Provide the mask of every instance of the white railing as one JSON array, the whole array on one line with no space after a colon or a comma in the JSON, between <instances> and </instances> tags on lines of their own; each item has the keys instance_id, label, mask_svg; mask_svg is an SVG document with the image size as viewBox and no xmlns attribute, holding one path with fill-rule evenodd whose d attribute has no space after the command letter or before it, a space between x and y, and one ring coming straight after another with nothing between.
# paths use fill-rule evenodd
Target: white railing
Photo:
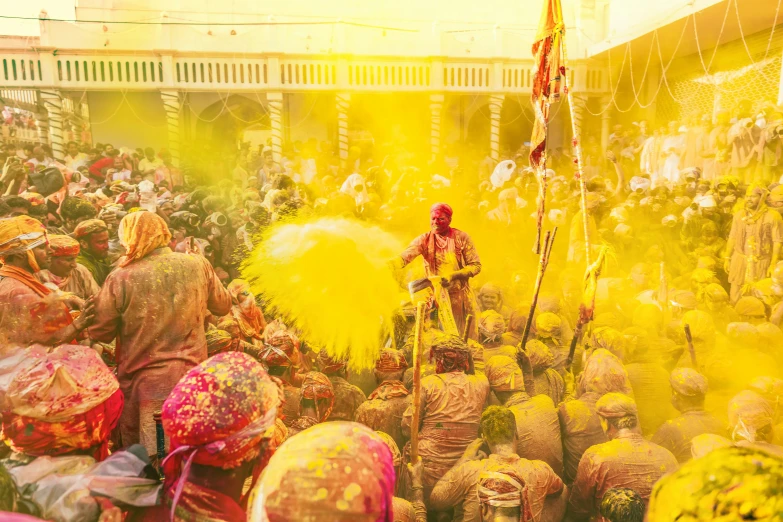
<instances>
[{"instance_id":1,"label":"white railing","mask_svg":"<svg viewBox=\"0 0 783 522\"><path fill-rule=\"evenodd\" d=\"M412 91L486 94L497 93L530 93L533 60L482 60L462 61L445 58L400 59L388 58L320 58L270 55L254 57L198 56L175 56L160 54L107 55L42 51L35 53L0 49L0 88L55 88L79 90L110 90L117 89L140 90L177 89L188 91L230 90L235 91L280 91L287 92L310 91ZM599 64L583 61L574 63L569 72L570 85L574 91L599 94L608 90L606 69Z\"/></svg>"}]
</instances>

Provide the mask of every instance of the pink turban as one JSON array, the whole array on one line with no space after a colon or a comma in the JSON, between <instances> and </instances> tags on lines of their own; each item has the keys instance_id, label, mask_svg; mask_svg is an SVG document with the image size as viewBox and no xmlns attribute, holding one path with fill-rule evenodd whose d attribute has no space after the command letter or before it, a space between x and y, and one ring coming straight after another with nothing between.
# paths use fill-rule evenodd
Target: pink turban
<instances>
[{"instance_id":1,"label":"pink turban","mask_svg":"<svg viewBox=\"0 0 783 522\"><path fill-rule=\"evenodd\" d=\"M444 203L436 203L431 207L430 212L431 214L436 213L442 213L446 214L450 219L453 214L453 210L448 204Z\"/></svg>"}]
</instances>

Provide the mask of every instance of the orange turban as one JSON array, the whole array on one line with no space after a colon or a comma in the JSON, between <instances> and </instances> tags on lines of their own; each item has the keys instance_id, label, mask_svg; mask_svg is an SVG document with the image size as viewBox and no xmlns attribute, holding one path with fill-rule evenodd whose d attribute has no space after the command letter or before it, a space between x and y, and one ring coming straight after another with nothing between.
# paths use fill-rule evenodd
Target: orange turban
<instances>
[{"instance_id":1,"label":"orange turban","mask_svg":"<svg viewBox=\"0 0 783 522\"><path fill-rule=\"evenodd\" d=\"M72 234L74 238L79 239L94 233L108 230L108 228L104 221L97 219L91 219L80 222L77 226Z\"/></svg>"},{"instance_id":2,"label":"orange turban","mask_svg":"<svg viewBox=\"0 0 783 522\"><path fill-rule=\"evenodd\" d=\"M22 215L6 219L0 219L0 261L4 261L7 256L24 253L27 252L29 264L36 273L39 269L31 250L47 242L45 227L40 222L26 215Z\"/></svg>"},{"instance_id":3,"label":"orange turban","mask_svg":"<svg viewBox=\"0 0 783 522\"><path fill-rule=\"evenodd\" d=\"M51 250L51 255L54 257L58 257L77 256L80 251L80 245L78 241L66 235L53 235L49 237L49 243Z\"/></svg>"},{"instance_id":4,"label":"orange turban","mask_svg":"<svg viewBox=\"0 0 783 522\"><path fill-rule=\"evenodd\" d=\"M333 386L331 382L323 373L312 371L305 374L303 380L301 388L301 398L316 401L316 409L318 410L318 405L317 401L320 399L327 399L331 402L324 412L317 411L319 416L318 422L323 422L327 420L333 408L335 396Z\"/></svg>"},{"instance_id":5,"label":"orange turban","mask_svg":"<svg viewBox=\"0 0 783 522\"><path fill-rule=\"evenodd\" d=\"M120 223L119 234L121 243L127 250L125 257L120 261L120 266L125 266L144 257L155 249L165 246L170 242L172 236L164 220L156 214L144 211L127 214Z\"/></svg>"},{"instance_id":6,"label":"orange turban","mask_svg":"<svg viewBox=\"0 0 783 522\"><path fill-rule=\"evenodd\" d=\"M402 371L408 368L408 364L404 354L400 351L392 349L383 349L377 362L375 367L376 371L383 372L397 372Z\"/></svg>"}]
</instances>

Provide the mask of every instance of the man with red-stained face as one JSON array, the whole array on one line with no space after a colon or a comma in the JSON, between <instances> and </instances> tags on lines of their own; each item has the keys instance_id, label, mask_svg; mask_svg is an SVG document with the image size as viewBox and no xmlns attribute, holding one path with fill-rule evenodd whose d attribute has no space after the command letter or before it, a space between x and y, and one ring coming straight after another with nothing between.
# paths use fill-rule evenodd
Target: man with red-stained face
<instances>
[{"instance_id":1,"label":"man with red-stained face","mask_svg":"<svg viewBox=\"0 0 783 522\"><path fill-rule=\"evenodd\" d=\"M468 234L450 226L453 212L450 206L444 203L438 203L432 206L430 213L431 230L416 238L401 255L401 266L405 266L420 255L423 256L427 278L436 275L442 276L444 284L448 289L455 321L460 332L464 331L468 314L477 317L477 308L474 295L469 283L470 278L475 276L481 271L481 263L473 243ZM468 335L472 339L478 339L477 320Z\"/></svg>"}]
</instances>

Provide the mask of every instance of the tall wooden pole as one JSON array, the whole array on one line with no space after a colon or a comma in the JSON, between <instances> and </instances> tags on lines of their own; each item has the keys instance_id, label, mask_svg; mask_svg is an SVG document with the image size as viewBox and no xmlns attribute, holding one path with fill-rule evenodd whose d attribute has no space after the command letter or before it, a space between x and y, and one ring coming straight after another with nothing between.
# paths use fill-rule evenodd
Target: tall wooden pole
<instances>
[{"instance_id":1,"label":"tall wooden pole","mask_svg":"<svg viewBox=\"0 0 783 522\"><path fill-rule=\"evenodd\" d=\"M421 412L420 409L421 385L421 341L425 310L425 302L418 302L416 308L416 319L414 336L413 355L414 368L413 377L413 411L411 429L411 462L415 463L419 460L418 449L419 429Z\"/></svg>"}]
</instances>

